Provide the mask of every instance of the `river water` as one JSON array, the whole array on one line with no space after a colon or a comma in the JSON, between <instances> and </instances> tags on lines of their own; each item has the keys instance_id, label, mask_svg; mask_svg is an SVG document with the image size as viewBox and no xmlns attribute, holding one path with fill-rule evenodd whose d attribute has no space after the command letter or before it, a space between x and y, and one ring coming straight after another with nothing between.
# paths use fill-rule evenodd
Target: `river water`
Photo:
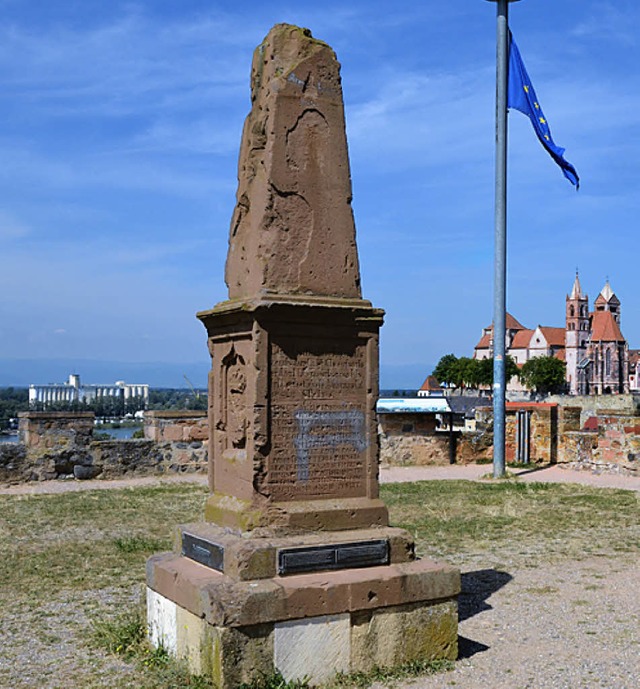
<instances>
[{"instance_id":1,"label":"river water","mask_svg":"<svg viewBox=\"0 0 640 689\"><path fill-rule=\"evenodd\" d=\"M103 428L100 426L96 426L94 431L107 434L111 436L115 439L130 439L135 431L140 427L136 426L132 427L108 428ZM18 434L13 434L7 435L5 434L0 434L0 443L18 443Z\"/></svg>"}]
</instances>

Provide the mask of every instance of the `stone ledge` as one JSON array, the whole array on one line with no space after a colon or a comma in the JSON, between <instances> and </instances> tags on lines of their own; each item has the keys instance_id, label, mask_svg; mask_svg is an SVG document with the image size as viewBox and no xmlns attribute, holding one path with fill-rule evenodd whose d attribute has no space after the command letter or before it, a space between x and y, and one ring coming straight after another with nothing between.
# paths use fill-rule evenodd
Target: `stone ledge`
<instances>
[{"instance_id":1,"label":"stone ledge","mask_svg":"<svg viewBox=\"0 0 640 689\"><path fill-rule=\"evenodd\" d=\"M390 564L415 560L413 540L408 532L399 528L387 527L329 532L321 532L283 537L269 535L257 537L251 534L239 535L216 525L204 522L178 526L175 546L177 553L182 550L184 532L221 547L224 551L222 570L225 574L235 580L249 580L275 577L277 573L277 553L279 549L344 544L354 542L364 542L385 539L389 542L389 560Z\"/></svg>"},{"instance_id":2,"label":"stone ledge","mask_svg":"<svg viewBox=\"0 0 640 689\"><path fill-rule=\"evenodd\" d=\"M426 559L384 566L277 577L252 581L236 581L225 575L173 553L154 555L147 561L147 581L149 588L215 626L236 627L271 622L383 608L411 603L452 599L460 593L460 571L454 567Z\"/></svg>"},{"instance_id":3,"label":"stone ledge","mask_svg":"<svg viewBox=\"0 0 640 689\"><path fill-rule=\"evenodd\" d=\"M326 532L388 526L388 510L383 501L378 498L360 497L271 502L264 507L220 493L215 493L207 499L205 506L205 520L214 524L243 532L265 527L279 529L283 532Z\"/></svg>"}]
</instances>

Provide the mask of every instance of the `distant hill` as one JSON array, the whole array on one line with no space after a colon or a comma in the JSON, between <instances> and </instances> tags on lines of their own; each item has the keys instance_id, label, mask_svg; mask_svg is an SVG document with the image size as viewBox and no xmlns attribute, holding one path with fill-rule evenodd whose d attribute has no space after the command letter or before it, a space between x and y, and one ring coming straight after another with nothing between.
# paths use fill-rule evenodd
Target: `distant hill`
<instances>
[{"instance_id":1,"label":"distant hill","mask_svg":"<svg viewBox=\"0 0 640 689\"><path fill-rule=\"evenodd\" d=\"M0 387L14 386L23 387L33 384L61 383L67 381L70 373L78 373L83 383L94 384L113 383L118 380L123 380L128 383L148 384L153 387L176 388L185 388L189 386L184 377L185 374L196 388L206 388L209 363L206 359L201 363L181 363L151 362L147 363L60 359L43 360L37 359L12 360L0 359Z\"/></svg>"},{"instance_id":2,"label":"distant hill","mask_svg":"<svg viewBox=\"0 0 640 689\"><path fill-rule=\"evenodd\" d=\"M206 388L209 365L208 359L192 363L150 362L146 363L66 359L26 359L16 360L0 359L0 387L16 386L25 387L31 384L61 383L67 381L70 373L79 373L82 382L89 384L113 383L118 380L123 380L128 383L148 384L153 387L176 388L189 387L184 378L185 374L196 388ZM427 375L433 370L433 365L416 363L418 364L382 364L380 368L380 388L389 390L406 389L419 389Z\"/></svg>"}]
</instances>

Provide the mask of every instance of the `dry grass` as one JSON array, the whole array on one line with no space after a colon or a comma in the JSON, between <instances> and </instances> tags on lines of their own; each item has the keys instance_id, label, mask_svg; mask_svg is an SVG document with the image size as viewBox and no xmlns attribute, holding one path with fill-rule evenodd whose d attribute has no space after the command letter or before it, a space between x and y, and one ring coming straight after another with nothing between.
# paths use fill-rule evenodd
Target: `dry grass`
<instances>
[{"instance_id":1,"label":"dry grass","mask_svg":"<svg viewBox=\"0 0 640 689\"><path fill-rule=\"evenodd\" d=\"M31 496L0 496L0 610L0 685L17 689L29 687L94 688L207 686L179 672L164 659L135 655L125 661L92 642L96 625L108 630L122 612L140 610L147 556L170 547L174 525L199 519L207 489L193 485L169 486ZM420 552L468 566L476 561L486 566L524 567L596 556L633 558L640 549L640 512L637 495L626 491L599 489L563 484L521 484L516 481L488 484L455 481L384 485L381 494L389 505L393 524L405 526L416 535ZM117 625L111 631L121 633Z\"/></svg>"},{"instance_id":2,"label":"dry grass","mask_svg":"<svg viewBox=\"0 0 640 689\"><path fill-rule=\"evenodd\" d=\"M572 484L521 483L515 480L487 484L458 481L433 481L385 486L384 497L389 506L394 524L405 527L415 534L419 553L444 558L454 563L469 562L470 557L482 558L485 563L488 555L508 566L527 567L565 560L577 560L595 556L634 556L640 551L640 506L638 494L629 491L586 487Z\"/></svg>"}]
</instances>

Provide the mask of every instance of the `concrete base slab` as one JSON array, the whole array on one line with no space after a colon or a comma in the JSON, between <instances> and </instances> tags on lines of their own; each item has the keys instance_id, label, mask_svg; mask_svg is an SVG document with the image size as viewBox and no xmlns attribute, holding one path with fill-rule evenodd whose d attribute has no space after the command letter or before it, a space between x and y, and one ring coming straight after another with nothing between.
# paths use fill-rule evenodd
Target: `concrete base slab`
<instances>
[{"instance_id":1,"label":"concrete base slab","mask_svg":"<svg viewBox=\"0 0 640 689\"><path fill-rule=\"evenodd\" d=\"M154 647L158 648L162 647L170 653L175 655L177 652L177 611L178 607L175 602L148 588L147 595L147 610L148 630L149 638Z\"/></svg>"},{"instance_id":2,"label":"concrete base slab","mask_svg":"<svg viewBox=\"0 0 640 689\"><path fill-rule=\"evenodd\" d=\"M193 672L210 676L218 689L232 689L261 673L271 674L277 669L289 680L306 676L315 684L327 681L338 672L369 671L378 666L392 666L416 660L453 659L457 658L457 596L460 590L460 572L453 567L427 560L418 560L377 567L275 577L250 581L237 580L187 558L171 553L151 557L148 563L148 604L150 641L157 646L161 644L175 655L186 659Z\"/></svg>"},{"instance_id":3,"label":"concrete base slab","mask_svg":"<svg viewBox=\"0 0 640 689\"><path fill-rule=\"evenodd\" d=\"M186 660L192 673L210 677L216 689L236 689L241 683L249 683L263 674L269 675L278 670L287 681L306 678L315 685L327 682L339 672L371 671L376 667L391 667L418 660L457 659L457 604L455 600L430 601L369 611L312 617L273 623L233 627L212 625L148 588L150 641L157 647L162 639L175 639L170 651L174 656ZM164 629L164 636L157 632Z\"/></svg>"},{"instance_id":4,"label":"concrete base slab","mask_svg":"<svg viewBox=\"0 0 640 689\"><path fill-rule=\"evenodd\" d=\"M274 627L274 664L287 681L308 677L313 679L314 684L328 681L338 672L349 672L350 668L351 645L350 640L351 631L350 614L326 616L276 623Z\"/></svg>"}]
</instances>

